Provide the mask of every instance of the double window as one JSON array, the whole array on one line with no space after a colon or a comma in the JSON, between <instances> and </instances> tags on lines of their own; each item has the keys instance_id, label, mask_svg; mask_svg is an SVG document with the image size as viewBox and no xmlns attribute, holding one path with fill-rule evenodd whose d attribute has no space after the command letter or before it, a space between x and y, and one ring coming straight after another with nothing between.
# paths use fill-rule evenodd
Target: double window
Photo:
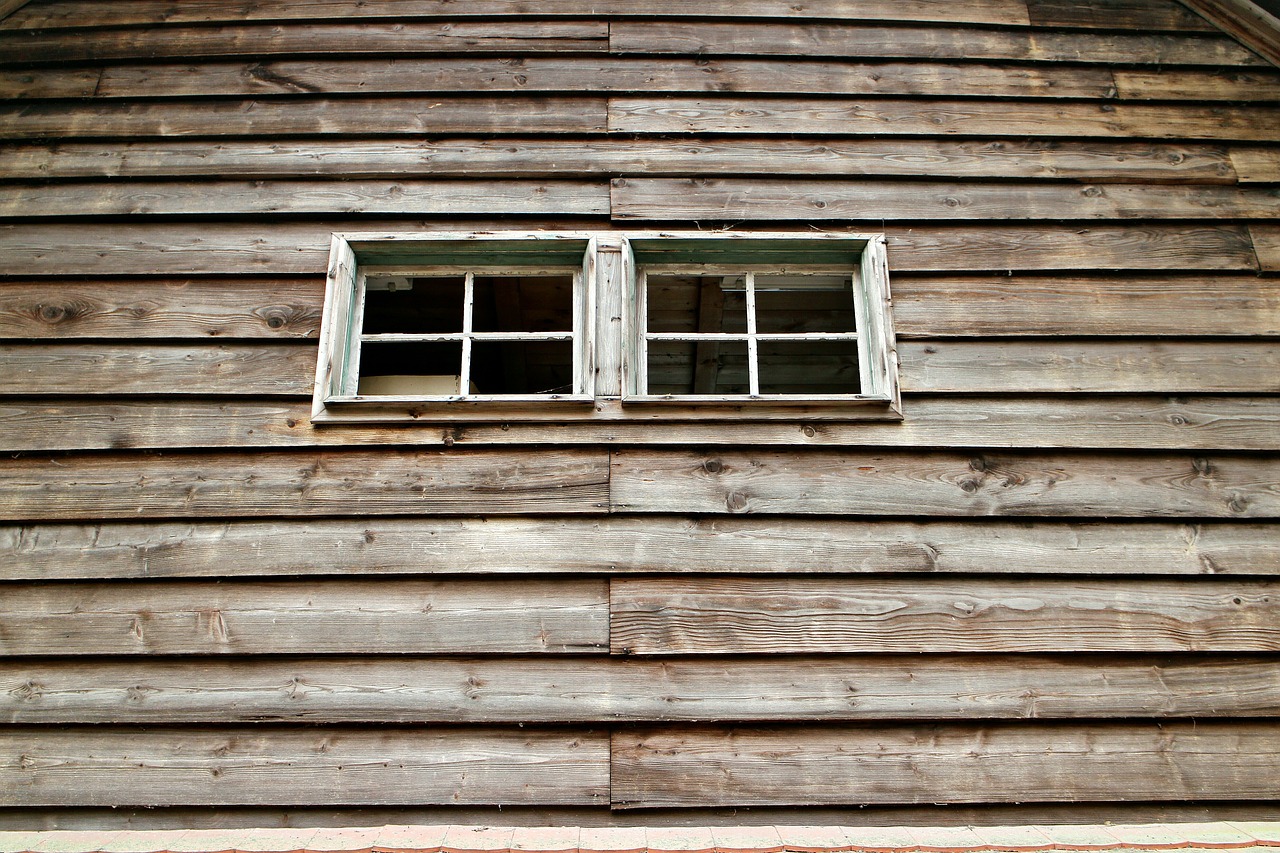
<instances>
[{"instance_id":1,"label":"double window","mask_svg":"<svg viewBox=\"0 0 1280 853\"><path fill-rule=\"evenodd\" d=\"M604 232L593 233L334 235L312 420L322 422L577 420L639 416L650 418L853 418L898 416L896 376L883 239L877 235Z\"/></svg>"}]
</instances>

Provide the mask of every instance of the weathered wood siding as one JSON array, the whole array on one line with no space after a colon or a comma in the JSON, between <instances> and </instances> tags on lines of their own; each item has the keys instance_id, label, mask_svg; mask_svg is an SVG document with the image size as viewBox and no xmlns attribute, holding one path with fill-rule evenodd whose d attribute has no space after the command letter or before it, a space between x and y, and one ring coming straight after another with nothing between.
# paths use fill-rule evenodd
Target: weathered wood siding
<instances>
[{"instance_id":1,"label":"weathered wood siding","mask_svg":"<svg viewBox=\"0 0 1280 853\"><path fill-rule=\"evenodd\" d=\"M1280 792L1280 348L1280 72L1171 0L547 0L132 0L33 0L0 24L0 751L0 825L378 819L741 821L1025 820L1271 815ZM691 226L707 228L884 231L888 241L905 417L904 422L466 424L313 428L308 417L330 232Z\"/></svg>"}]
</instances>

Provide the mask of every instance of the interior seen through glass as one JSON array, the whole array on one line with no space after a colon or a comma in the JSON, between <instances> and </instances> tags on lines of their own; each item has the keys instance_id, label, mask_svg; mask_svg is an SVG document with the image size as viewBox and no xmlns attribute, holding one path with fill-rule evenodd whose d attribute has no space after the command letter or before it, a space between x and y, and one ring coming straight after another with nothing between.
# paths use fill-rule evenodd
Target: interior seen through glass
<instances>
[{"instance_id":1,"label":"interior seen through glass","mask_svg":"<svg viewBox=\"0 0 1280 853\"><path fill-rule=\"evenodd\" d=\"M501 333L573 335L573 277L569 275L503 275L478 272L474 275L471 332L500 336L497 340L472 339L468 388L460 393L489 395L573 393L574 344L572 340L502 340ZM377 334L465 336L465 275L438 276L373 276L367 277L359 370L361 394L389 394L405 396L438 396L459 394L463 346L461 341L378 341Z\"/></svg>"},{"instance_id":2,"label":"interior seen through glass","mask_svg":"<svg viewBox=\"0 0 1280 853\"><path fill-rule=\"evenodd\" d=\"M646 275L646 331L651 334L679 335L679 340L647 340L648 393L659 395L733 395L749 393L748 303L744 275ZM850 274L797 275L757 274L754 278L755 331L758 335L853 334L857 328ZM757 339L757 366L760 393L798 395L857 394L860 390L857 342L852 338L841 340L816 340L797 337L790 339ZM742 335L735 340L709 340L704 336L716 333Z\"/></svg>"}]
</instances>

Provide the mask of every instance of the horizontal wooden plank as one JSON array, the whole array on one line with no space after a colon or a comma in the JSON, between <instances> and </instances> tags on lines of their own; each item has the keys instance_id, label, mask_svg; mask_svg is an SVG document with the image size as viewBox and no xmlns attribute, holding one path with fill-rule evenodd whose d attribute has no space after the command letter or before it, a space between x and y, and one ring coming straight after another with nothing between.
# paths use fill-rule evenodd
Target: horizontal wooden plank
<instances>
[{"instance_id":1,"label":"horizontal wooden plank","mask_svg":"<svg viewBox=\"0 0 1280 853\"><path fill-rule=\"evenodd\" d=\"M257 225L227 222L143 224L119 223L0 225L0 274L25 280L38 275L273 275L300 274L324 276L332 233L369 232L369 220L281 222L266 230ZM991 223L983 226L890 225L882 229L888 240L891 272L952 272L1072 270L1206 270L1216 274L1259 269L1249 228L1243 225L1144 223L1124 226ZM451 219L436 221L379 221L379 231L388 235L448 230L485 230L511 228L510 221ZM600 228L599 222L591 219L539 219L538 227L566 230Z\"/></svg>"},{"instance_id":2,"label":"horizontal wooden plank","mask_svg":"<svg viewBox=\"0 0 1280 853\"><path fill-rule=\"evenodd\" d=\"M545 97L409 97L370 99L331 99L319 98L255 101L130 101L14 103L0 107L0 138L18 139L37 138L266 135L283 136L312 134L417 136L428 133L521 133L538 132L591 133L606 129L606 101L593 96Z\"/></svg>"},{"instance_id":3,"label":"horizontal wooden plank","mask_svg":"<svg viewBox=\"0 0 1280 853\"><path fill-rule=\"evenodd\" d=\"M1134 656L1073 659L1063 656L824 656L797 660L758 659L682 660L528 658L523 660L438 658L231 659L0 663L0 719L10 724L137 724L289 722L324 723L614 723L626 721L744 721L944 719L1266 717L1280 714L1280 675L1271 658L1196 656L1192 658Z\"/></svg>"},{"instance_id":4,"label":"horizontal wooden plank","mask_svg":"<svg viewBox=\"0 0 1280 853\"><path fill-rule=\"evenodd\" d=\"M612 654L639 655L847 653L1280 651L1280 586L1273 582L1214 580L966 578L895 579L891 578L614 578L610 584L610 640Z\"/></svg>"},{"instance_id":5,"label":"horizontal wooden plank","mask_svg":"<svg viewBox=\"0 0 1280 853\"><path fill-rule=\"evenodd\" d=\"M1229 337L1280 336L1280 292L1266 279L1252 275L1072 276L924 276L905 274L893 277L894 319L898 338L1009 336L1180 336L1188 334ZM313 339L318 333L324 283L318 275L308 278L242 276L237 278L11 280L0 283L0 340L99 338L158 339Z\"/></svg>"},{"instance_id":6,"label":"horizontal wooden plank","mask_svg":"<svg viewBox=\"0 0 1280 853\"><path fill-rule=\"evenodd\" d=\"M441 23L414 20L345 22L337 19L326 21L301 21L282 26L252 23L189 27L183 26L83 29L70 39L65 33L0 29L0 54L8 64L25 63L99 61L127 59L185 58L309 54L418 54L430 52L516 52L607 51L609 24L597 20L460 21Z\"/></svg>"},{"instance_id":7,"label":"horizontal wooden plank","mask_svg":"<svg viewBox=\"0 0 1280 853\"><path fill-rule=\"evenodd\" d=\"M238 181L170 182L23 184L0 184L0 218L97 215L112 216L163 214L202 215L418 214L428 210L434 215L479 215L494 214L599 216L610 212L610 190L606 181L528 180L295 180L291 181ZM1232 216L1230 204L1225 202L1213 212L1227 219ZM1267 194L1269 190L1237 190L1236 193Z\"/></svg>"},{"instance_id":8,"label":"horizontal wooden plank","mask_svg":"<svg viewBox=\"0 0 1280 853\"><path fill-rule=\"evenodd\" d=\"M672 5L664 0L598 0L588 5L593 14L615 16L803 18L973 23L1015 26L1109 28L1137 28L1146 30L1213 31L1211 25L1181 6L1159 0L1117 0L1082 2L1075 0L967 0L963 4L941 0L812 0L802 6L782 0L710 0L695 7ZM150 24L221 23L248 21L325 20L368 17L443 18L530 16L529 6L516 0L472 0L462 9L450 0L304 0L283 6L268 0L247 0L231 10L220 0L186 0L176 8L165 0L134 0L130 4L104 6L92 0L47 0L20 11L5 22L8 27L27 29ZM535 12L536 17L578 16L584 8L573 4L539 4Z\"/></svg>"},{"instance_id":9,"label":"horizontal wooden plank","mask_svg":"<svg viewBox=\"0 0 1280 853\"><path fill-rule=\"evenodd\" d=\"M1280 575L1280 547L1273 525L1249 523L1193 523L972 521L932 520L928 522L733 518L705 519L661 517L403 519L399 518L143 523L44 524L0 527L0 578L6 581L322 575L358 576L415 574L492 575L697 573L776 574L957 573L1063 575Z\"/></svg>"},{"instance_id":10,"label":"horizontal wooden plank","mask_svg":"<svg viewBox=\"0 0 1280 853\"><path fill-rule=\"evenodd\" d=\"M908 395L903 422L820 421L801 411L792 420L753 422L705 418L700 422L668 422L658 425L625 407L607 407L608 417L570 422L469 424L463 412L435 424L390 430L384 426L351 424L336 428L312 428L309 401L173 399L0 400L0 452L116 449L333 447L385 445L407 446L629 444L1043 448L1111 448L1183 450L1280 450L1280 397L1199 396L1019 397L971 395L943 397Z\"/></svg>"},{"instance_id":11,"label":"horizontal wooden plank","mask_svg":"<svg viewBox=\"0 0 1280 853\"><path fill-rule=\"evenodd\" d=\"M939 97L1025 97L1114 98L1117 90L1110 69L1077 65L1049 70L1039 66L1000 66L928 62L869 62L724 58L716 59L574 56L481 57L411 57L344 59L329 56L310 60L123 65L100 68L55 68L33 73L28 69L0 71L0 96L11 98L121 98L336 94L522 92L581 92L590 80L590 92L728 92L789 94L920 95ZM1273 100L1277 86L1263 70L1232 75L1185 72L1177 77L1181 99ZM1130 87L1136 97L1154 97L1137 83Z\"/></svg>"},{"instance_id":12,"label":"horizontal wooden plank","mask_svg":"<svg viewBox=\"0 0 1280 853\"><path fill-rule=\"evenodd\" d=\"M608 740L604 732L459 729L198 729L186 727L170 729L124 730L86 728L38 732L19 729L0 732L0 782L10 806L310 805L459 804L496 803L594 805L606 800L608 792Z\"/></svg>"},{"instance_id":13,"label":"horizontal wooden plank","mask_svg":"<svg viewBox=\"0 0 1280 853\"><path fill-rule=\"evenodd\" d=\"M1257 233L1258 227L1135 223L1128 226L1004 226L1000 225L941 227L887 227L891 271L962 271L993 270L1011 272L1019 270L1205 270L1217 273L1259 269L1249 232Z\"/></svg>"},{"instance_id":14,"label":"horizontal wooden plank","mask_svg":"<svg viewBox=\"0 0 1280 853\"><path fill-rule=\"evenodd\" d=\"M1273 183L1280 182L1280 150L1258 146L1238 146L1230 149L1230 160L1240 183Z\"/></svg>"},{"instance_id":15,"label":"horizontal wooden plank","mask_svg":"<svg viewBox=\"0 0 1280 853\"><path fill-rule=\"evenodd\" d=\"M313 391L316 357L315 346L307 343L215 344L196 345L168 344L60 343L0 344L0 360L7 366L0 374L0 394L47 395L70 394L108 395L129 394L157 394L310 395Z\"/></svg>"},{"instance_id":16,"label":"horizontal wooden plank","mask_svg":"<svg viewBox=\"0 0 1280 853\"><path fill-rule=\"evenodd\" d=\"M139 581L130 583L32 584L9 590L0 606L5 626L0 652L11 656L100 654L106 648L114 655L448 653L584 653L608 647L607 583L597 580L511 582L331 579L324 583L277 581L163 583Z\"/></svg>"},{"instance_id":17,"label":"horizontal wooden plank","mask_svg":"<svg viewBox=\"0 0 1280 853\"><path fill-rule=\"evenodd\" d=\"M1258 261L1260 269L1268 273L1275 273L1280 272L1280 225L1272 224L1255 224L1250 225L1249 230Z\"/></svg>"},{"instance_id":18,"label":"horizontal wooden plank","mask_svg":"<svg viewBox=\"0 0 1280 853\"><path fill-rule=\"evenodd\" d=\"M0 283L0 339L124 338L131 339L219 338L288 339L317 337L321 318L324 284L319 278L304 279L245 277L226 279L112 280L47 282L14 280Z\"/></svg>"},{"instance_id":19,"label":"horizontal wooden plank","mask_svg":"<svg viewBox=\"0 0 1280 853\"><path fill-rule=\"evenodd\" d=\"M385 140L353 138L336 147L331 141L307 140L260 142L249 140L202 141L177 139L115 142L10 143L0 146L0 162L11 179L123 177L141 178L202 176L256 178L339 176L348 178L453 176L528 177L556 175L621 174L670 175L761 174L909 176L919 177L1069 179L1111 182L1186 183L1236 183L1234 163L1260 182L1280 181L1280 157L1270 157L1263 148L1226 148L1222 146L1090 141L923 139L800 140L747 138L680 140L642 137L633 139L509 139Z\"/></svg>"},{"instance_id":20,"label":"horizontal wooden plank","mask_svg":"<svg viewBox=\"0 0 1280 853\"><path fill-rule=\"evenodd\" d=\"M903 392L1080 392L1091 393L1124 392L1191 393L1213 392L1280 393L1280 343L1252 341L1235 343L1191 342L1024 340L1012 342L960 341L901 341L897 344Z\"/></svg>"},{"instance_id":21,"label":"horizontal wooden plank","mask_svg":"<svg viewBox=\"0 0 1280 853\"><path fill-rule=\"evenodd\" d=\"M1268 394L1280 392L1280 341L1216 342L1127 340L1123 341L1021 340L1010 342L947 340L898 342L901 382L903 392L1021 394L1060 393L1227 393ZM11 368L0 376L0 393L15 395L94 395L148 394L311 396L316 358L313 346L291 343L246 343L213 345L82 343L49 343L0 344L0 358ZM644 410L624 405L605 412L590 408L574 413L549 411L529 416L540 421L645 418ZM824 361L800 356L791 369L797 379ZM493 420L473 410L450 413L444 419L456 422ZM651 358L651 374L666 363Z\"/></svg>"},{"instance_id":22,"label":"horizontal wooden plank","mask_svg":"<svg viewBox=\"0 0 1280 853\"><path fill-rule=\"evenodd\" d=\"M615 807L869 803L1111 801L1273 799L1280 791L1280 758L1270 723L1164 723L1160 724L1014 724L865 727L846 726L764 729L671 728L653 731L617 731L612 734L611 789Z\"/></svg>"},{"instance_id":23,"label":"horizontal wooden plank","mask_svg":"<svg viewBox=\"0 0 1280 853\"><path fill-rule=\"evenodd\" d=\"M616 96L609 100L608 130L633 133L793 133L798 134L1080 137L1270 141L1280 117L1280 107L1265 105L1233 106L1211 105L970 100L833 99L724 97L720 98L672 97L662 99ZM11 126L9 138L36 135L33 129L43 127L34 116L0 114ZM72 116L49 116L49 123L72 124Z\"/></svg>"},{"instance_id":24,"label":"horizontal wooden plank","mask_svg":"<svg viewBox=\"0 0 1280 853\"><path fill-rule=\"evenodd\" d=\"M1125 68L1112 69L1115 96L1123 100L1134 99L1221 101L1280 101L1280 74L1270 69L1240 70L1222 72L1181 69L1165 71Z\"/></svg>"},{"instance_id":25,"label":"horizontal wooden plank","mask_svg":"<svg viewBox=\"0 0 1280 853\"><path fill-rule=\"evenodd\" d=\"M514 452L412 450L242 454L235 453L29 458L8 461L0 473L0 515L14 520L159 517L472 513L499 514L604 512L608 503L608 458L604 450L568 449L551 455Z\"/></svg>"},{"instance_id":26,"label":"horizontal wooden plank","mask_svg":"<svg viewBox=\"0 0 1280 853\"><path fill-rule=\"evenodd\" d=\"M612 22L608 36L611 53L648 53L873 57L1127 64L1241 66L1266 66L1265 61L1231 39L1217 34L1182 35L1114 32L1043 32L1012 29L920 28L865 24L768 22L654 22L624 20Z\"/></svg>"},{"instance_id":27,"label":"horizontal wooden plank","mask_svg":"<svg viewBox=\"0 0 1280 853\"><path fill-rule=\"evenodd\" d=\"M1014 336L1033 335L1158 336L1162 335L1269 336L1280 334L1280 293L1269 280L1253 275L1192 275L1067 277L1009 275L974 277L894 275L892 282L895 327L899 338L938 336Z\"/></svg>"},{"instance_id":28,"label":"horizontal wooden plank","mask_svg":"<svg viewBox=\"0 0 1280 853\"><path fill-rule=\"evenodd\" d=\"M1007 452L974 454L816 450L783 452L775 450L690 452L638 449L613 450L610 495L614 511L694 513L776 513L875 515L963 515L1266 518L1280 514L1280 459L1262 457Z\"/></svg>"},{"instance_id":29,"label":"horizontal wooden plank","mask_svg":"<svg viewBox=\"0 0 1280 853\"><path fill-rule=\"evenodd\" d=\"M1193 12L1179 4L1157 0L1109 0L1105 2L1078 2L1074 0L1027 0L1029 22L1034 26L1098 28L1137 27L1148 31L1161 30L1213 31L1213 27Z\"/></svg>"},{"instance_id":30,"label":"horizontal wooden plank","mask_svg":"<svg viewBox=\"0 0 1280 853\"><path fill-rule=\"evenodd\" d=\"M462 9L452 0L305 0L282 5L271 0L241 0L233 11L220 0L186 0L176 8L165 0L133 0L129 4L104 6L92 0L50 0L15 14L7 26L27 29L92 26L116 26L161 23L212 23L250 21L320 20L371 17L430 18L464 18L468 16L531 16L530 7L520 0L470 0ZM1028 24L1027 5L1021 0L966 0L961 4L948 0L810 0L800 7L790 0L709 0L695 7L674 5L665 0L594 0L590 3L543 3L534 8L536 17L597 15L608 16L724 17L875 19L919 21L951 21L1015 25Z\"/></svg>"},{"instance_id":31,"label":"horizontal wooden plank","mask_svg":"<svg viewBox=\"0 0 1280 853\"><path fill-rule=\"evenodd\" d=\"M504 832L545 825L550 817L560 826L588 828L661 828L664 840L672 827L691 827L700 832L710 826L798 827L826 826L880 829L886 826L960 827L964 828L1097 823L1097 803L1032 803L1028 804L864 805L817 807L761 807L744 810L696 807L650 811L593 807L503 806L362 806L330 807L309 812L333 826L358 827L371 824L468 827L485 826ZM27 833L34 818L57 822L58 827L91 831L152 829L175 830L279 827L295 838L298 808L227 806L214 809L176 806L162 809L133 807L61 808L0 810L0 828ZM1275 818L1278 810L1270 803L1217 801L1167 801L1106 804L1107 813L1117 824L1208 823L1227 820L1250 821ZM198 837L187 833L185 841Z\"/></svg>"},{"instance_id":32,"label":"horizontal wooden plank","mask_svg":"<svg viewBox=\"0 0 1280 853\"><path fill-rule=\"evenodd\" d=\"M9 99L82 98L92 97L97 90L103 75L103 68L86 66L42 69L37 74L28 69L0 69L0 96Z\"/></svg>"},{"instance_id":33,"label":"horizontal wooden plank","mask_svg":"<svg viewBox=\"0 0 1280 853\"><path fill-rule=\"evenodd\" d=\"M1223 220L1280 217L1280 190L1260 187L1064 184L957 181L921 181L748 178L631 178L611 180L611 216L616 220L900 220L1170 219L1211 218ZM78 196L101 191L93 185L70 184L63 187L17 187L0 192L0 215L40 215L44 204L66 211L89 201ZM141 185L136 196L141 204L151 204L150 185Z\"/></svg>"}]
</instances>

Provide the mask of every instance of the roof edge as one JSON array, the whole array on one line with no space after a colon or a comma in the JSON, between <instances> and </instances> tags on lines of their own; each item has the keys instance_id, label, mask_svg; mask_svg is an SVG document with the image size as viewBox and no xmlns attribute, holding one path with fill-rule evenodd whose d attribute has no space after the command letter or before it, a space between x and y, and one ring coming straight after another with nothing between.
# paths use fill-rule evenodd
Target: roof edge
<instances>
[{"instance_id":1,"label":"roof edge","mask_svg":"<svg viewBox=\"0 0 1280 853\"><path fill-rule=\"evenodd\" d=\"M1273 65L1280 67L1280 19L1252 0L1178 0L1182 4L1257 53Z\"/></svg>"},{"instance_id":2,"label":"roof edge","mask_svg":"<svg viewBox=\"0 0 1280 853\"><path fill-rule=\"evenodd\" d=\"M27 4L30 0L0 0L0 22Z\"/></svg>"}]
</instances>

